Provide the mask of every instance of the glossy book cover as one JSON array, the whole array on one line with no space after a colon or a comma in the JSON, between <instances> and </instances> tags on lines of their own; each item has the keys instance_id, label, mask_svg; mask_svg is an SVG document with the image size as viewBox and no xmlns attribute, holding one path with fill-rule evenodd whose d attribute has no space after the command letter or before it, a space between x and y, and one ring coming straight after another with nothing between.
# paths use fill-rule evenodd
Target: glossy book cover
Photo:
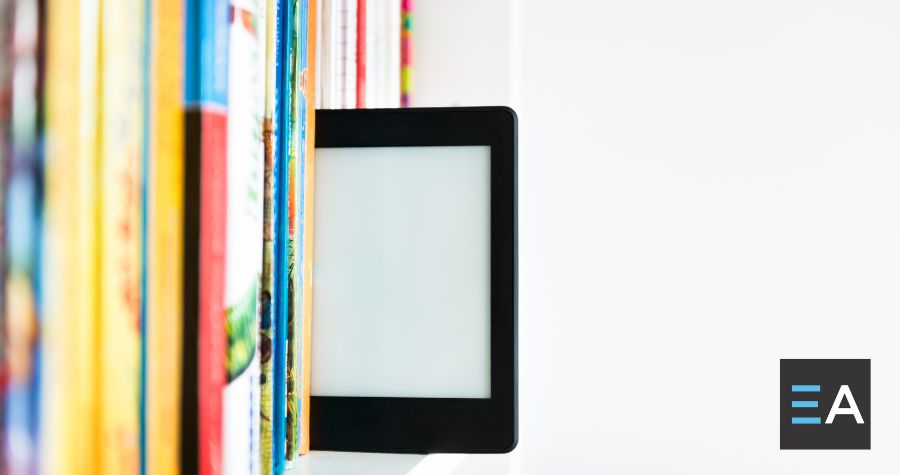
<instances>
[{"instance_id":1,"label":"glossy book cover","mask_svg":"<svg viewBox=\"0 0 900 475\"><path fill-rule=\"evenodd\" d=\"M274 291L274 205L275 127L275 57L276 53L278 2L274 0L267 0L265 32L265 93L263 127L263 154L264 165L262 235L262 267L258 299L259 329L258 350L260 354L260 472L267 475L272 473L273 415L273 297Z\"/></svg>"},{"instance_id":2,"label":"glossy book cover","mask_svg":"<svg viewBox=\"0 0 900 475\"><path fill-rule=\"evenodd\" d=\"M285 467L286 405L286 396L288 313L288 219L289 185L288 164L290 109L291 98L289 58L292 18L291 0L279 0L279 10L277 28L276 55L275 114L274 219L275 232L274 239L274 295L273 382L272 392L273 396L273 438L272 467L273 473L279 474L284 472Z\"/></svg>"},{"instance_id":3,"label":"glossy book cover","mask_svg":"<svg viewBox=\"0 0 900 475\"><path fill-rule=\"evenodd\" d=\"M265 45L263 32L265 27L265 3L261 0L232 0L229 54L229 113L228 130L226 274L225 293L225 325L227 337L227 380L223 400L223 472L227 474L258 474L260 469L259 426L259 406L258 299L258 290L262 265L262 242L263 156L264 152L262 127L265 96Z\"/></svg>"},{"instance_id":4,"label":"glossy book cover","mask_svg":"<svg viewBox=\"0 0 900 475\"><path fill-rule=\"evenodd\" d=\"M185 188L183 290L184 323L182 337L183 345L181 435L181 461L183 473L207 475L222 473L222 432L223 390L226 383L225 272L227 225L227 116L230 7L227 0L188 0L185 11Z\"/></svg>"}]
</instances>

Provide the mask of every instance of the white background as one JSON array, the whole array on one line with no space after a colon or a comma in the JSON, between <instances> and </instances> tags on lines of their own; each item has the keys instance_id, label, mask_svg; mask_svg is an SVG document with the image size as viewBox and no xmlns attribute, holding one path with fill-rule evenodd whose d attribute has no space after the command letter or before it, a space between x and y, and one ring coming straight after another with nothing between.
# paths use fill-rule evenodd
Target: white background
<instances>
[{"instance_id":1,"label":"white background","mask_svg":"<svg viewBox=\"0 0 900 475\"><path fill-rule=\"evenodd\" d=\"M900 2L855 0L659 1L419 0L416 4L415 105L514 105L520 116L520 446L511 457L471 457L461 473L896 473L900 467L900 152ZM863 357L872 359L872 451L779 451L778 433L778 361L784 357Z\"/></svg>"}]
</instances>

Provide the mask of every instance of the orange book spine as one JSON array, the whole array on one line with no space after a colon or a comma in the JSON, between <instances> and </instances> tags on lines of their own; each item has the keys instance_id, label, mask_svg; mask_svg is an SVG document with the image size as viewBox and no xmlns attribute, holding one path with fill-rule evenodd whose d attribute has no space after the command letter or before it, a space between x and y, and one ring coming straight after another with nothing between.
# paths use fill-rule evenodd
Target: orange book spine
<instances>
[{"instance_id":1,"label":"orange book spine","mask_svg":"<svg viewBox=\"0 0 900 475\"><path fill-rule=\"evenodd\" d=\"M301 364L300 421L300 455L306 454L310 451L309 427L311 368L312 295L313 229L315 150L315 110L316 46L317 2L313 0L309 2L307 40L306 71L304 85L306 108L304 172L303 229L304 236L302 250L302 293L303 297L301 327Z\"/></svg>"},{"instance_id":2,"label":"orange book spine","mask_svg":"<svg viewBox=\"0 0 900 475\"><path fill-rule=\"evenodd\" d=\"M148 37L152 42L149 73L150 121L148 143L149 160L146 180L148 205L147 242L146 313L147 373L145 417L146 431L145 454L147 475L163 475L178 474L180 469L178 460L180 415L179 406L181 383L182 303L183 215L184 211L183 94L184 2L180 0L151 0L151 30Z\"/></svg>"}]
</instances>

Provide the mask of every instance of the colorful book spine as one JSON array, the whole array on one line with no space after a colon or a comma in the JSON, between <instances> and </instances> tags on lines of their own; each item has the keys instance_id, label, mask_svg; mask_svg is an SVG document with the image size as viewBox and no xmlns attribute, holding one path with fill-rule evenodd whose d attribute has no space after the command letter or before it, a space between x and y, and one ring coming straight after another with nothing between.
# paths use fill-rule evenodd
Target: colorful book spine
<instances>
[{"instance_id":1,"label":"colorful book spine","mask_svg":"<svg viewBox=\"0 0 900 475\"><path fill-rule=\"evenodd\" d=\"M229 6L228 0L188 0L185 12L185 187L183 291L184 326L183 330L182 411L181 460L183 473L209 475L222 473L222 401L226 375L225 289L227 174L227 129Z\"/></svg>"},{"instance_id":2,"label":"colorful book spine","mask_svg":"<svg viewBox=\"0 0 900 475\"><path fill-rule=\"evenodd\" d=\"M12 0L0 0L0 343L0 379L0 473L8 473L5 454L6 438L4 410L8 378L8 366L5 331L6 325L6 296L5 285L7 273L7 255L6 198L8 167L11 157L11 140L10 133L12 89L14 10Z\"/></svg>"},{"instance_id":3,"label":"colorful book spine","mask_svg":"<svg viewBox=\"0 0 900 475\"><path fill-rule=\"evenodd\" d=\"M274 263L275 267L275 320L273 352L273 399L273 473L280 474L285 471L286 423L288 304L289 300L288 287L288 223L289 181L288 166L290 142L288 137L289 133L291 93L290 86L290 47L292 20L291 0L279 0L278 35L276 61L276 93L275 164L275 221Z\"/></svg>"},{"instance_id":4,"label":"colorful book spine","mask_svg":"<svg viewBox=\"0 0 900 475\"><path fill-rule=\"evenodd\" d=\"M41 89L43 9L36 0L18 0L13 7L15 22L13 37L12 73L13 77L11 121L11 147L5 185L5 228L9 230L6 260L8 267L3 285L6 299L5 320L6 382L3 400L4 468L9 474L31 474L38 470L40 362L39 330L40 320L40 248L43 205L41 144L42 136L42 93Z\"/></svg>"},{"instance_id":5,"label":"colorful book spine","mask_svg":"<svg viewBox=\"0 0 900 475\"><path fill-rule=\"evenodd\" d=\"M145 414L144 474L153 475L179 474L178 456L180 415L179 402L181 385L182 301L183 282L181 264L183 257L182 247L184 204L184 153L183 144L184 122L183 92L184 86L184 2L179 0L150 0L150 52L149 93L150 103L148 137L148 173L146 177L148 218L147 227L146 311L145 328L146 355Z\"/></svg>"},{"instance_id":6,"label":"colorful book spine","mask_svg":"<svg viewBox=\"0 0 900 475\"><path fill-rule=\"evenodd\" d=\"M273 296L275 291L274 280L274 248L275 222L274 208L275 124L275 107L276 101L275 90L277 26L278 4L277 0L267 0L265 42L265 93L263 127L264 174L262 230L262 267L258 307L259 313L259 329L258 350L260 354L260 470L263 475L272 474L273 432L273 362L272 358L273 334Z\"/></svg>"},{"instance_id":7,"label":"colorful book spine","mask_svg":"<svg viewBox=\"0 0 900 475\"><path fill-rule=\"evenodd\" d=\"M100 302L100 402L103 409L100 413L102 443L101 472L123 474L138 473L140 468L140 418L141 286L141 247L143 120L145 13L143 0L102 0L101 29L101 180L102 207L101 216L101 280L102 298Z\"/></svg>"},{"instance_id":8,"label":"colorful book spine","mask_svg":"<svg viewBox=\"0 0 900 475\"><path fill-rule=\"evenodd\" d=\"M229 49L229 81L227 236L225 302L225 313L227 337L227 383L224 394L223 436L224 474L259 474L259 367L260 359L257 351L258 325L258 292L262 263L262 233L263 157L262 126L265 96L265 46L263 33L265 26L265 5L262 0L231 0L232 19Z\"/></svg>"},{"instance_id":9,"label":"colorful book spine","mask_svg":"<svg viewBox=\"0 0 900 475\"><path fill-rule=\"evenodd\" d=\"M297 403L299 395L299 322L301 299L301 291L298 266L300 249L298 205L300 201L299 184L300 123L299 110L300 104L299 89L301 70L299 62L301 44L299 40L300 25L304 14L301 0L291 0L292 17L289 44L289 95L288 104L290 117L286 134L288 165L288 287L286 384L285 459L289 462L296 458L298 451L298 422Z\"/></svg>"},{"instance_id":10,"label":"colorful book spine","mask_svg":"<svg viewBox=\"0 0 900 475\"><path fill-rule=\"evenodd\" d=\"M401 77L400 79L401 95L400 99L401 107L411 107L412 79L412 43L413 27L412 0L402 0L401 7L402 22L401 25Z\"/></svg>"},{"instance_id":11,"label":"colorful book spine","mask_svg":"<svg viewBox=\"0 0 900 475\"><path fill-rule=\"evenodd\" d=\"M300 340L300 372L301 384L298 404L300 419L299 423L300 455L308 453L310 444L309 437L309 423L311 363L312 283L312 256L314 180L314 147L315 131L316 39L317 11L315 0L309 2L305 20L301 22L301 38L305 40L305 45L301 47L301 64L306 65L306 69L301 75L301 176L300 180L301 186L300 222L301 226L301 248L300 259L302 298Z\"/></svg>"},{"instance_id":12,"label":"colorful book spine","mask_svg":"<svg viewBox=\"0 0 900 475\"><path fill-rule=\"evenodd\" d=\"M46 50L48 78L67 78L63 81L47 80L46 124L48 141L46 145L46 203L44 272L42 386L43 397L41 424L41 472L46 473L96 473L100 471L100 383L98 321L100 291L99 232L100 227L99 108L99 2L95 0L50 0L47 4L48 25Z\"/></svg>"},{"instance_id":13,"label":"colorful book spine","mask_svg":"<svg viewBox=\"0 0 900 475\"><path fill-rule=\"evenodd\" d=\"M357 0L357 9L356 13L357 17L356 54L356 108L364 108L366 107L367 51L367 17L366 0Z\"/></svg>"}]
</instances>

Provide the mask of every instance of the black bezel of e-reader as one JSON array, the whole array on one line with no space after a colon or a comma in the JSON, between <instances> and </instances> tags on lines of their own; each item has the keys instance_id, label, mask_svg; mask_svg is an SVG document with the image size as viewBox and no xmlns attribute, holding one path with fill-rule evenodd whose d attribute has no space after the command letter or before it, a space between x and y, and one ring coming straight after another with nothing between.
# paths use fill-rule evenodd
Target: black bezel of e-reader
<instances>
[{"instance_id":1,"label":"black bezel of e-reader","mask_svg":"<svg viewBox=\"0 0 900 475\"><path fill-rule=\"evenodd\" d=\"M311 449L318 450L404 453L505 453L514 449L518 440L517 375L517 116L512 109L505 107L462 107L450 108L365 109L353 110L316 110L315 148L490 145L490 258L491 290L490 377L491 395L489 399L381 397L351 397L315 396L311 397L310 430Z\"/></svg>"}]
</instances>

